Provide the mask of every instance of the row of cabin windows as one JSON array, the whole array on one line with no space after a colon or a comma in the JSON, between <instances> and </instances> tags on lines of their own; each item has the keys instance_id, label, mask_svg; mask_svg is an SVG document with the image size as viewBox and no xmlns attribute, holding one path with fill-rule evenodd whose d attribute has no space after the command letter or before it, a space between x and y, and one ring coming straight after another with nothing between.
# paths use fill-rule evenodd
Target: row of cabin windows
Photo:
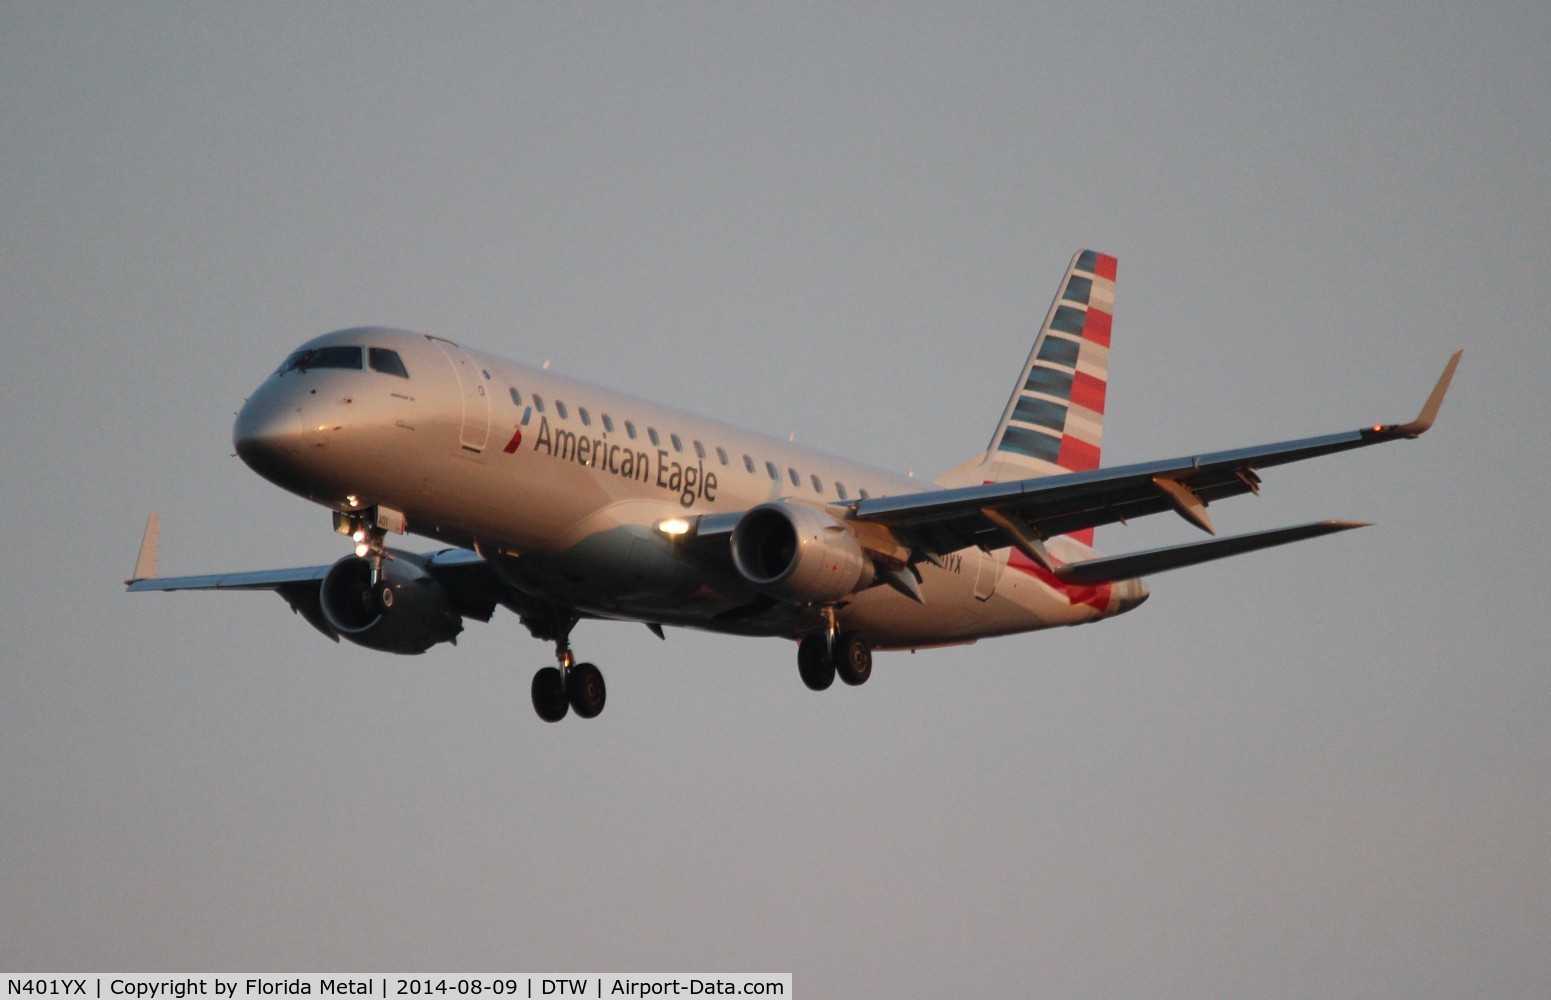
<instances>
[{"instance_id":1,"label":"row of cabin windows","mask_svg":"<svg viewBox=\"0 0 1551 1000\"><path fill-rule=\"evenodd\" d=\"M537 413L546 413L545 403L541 395L534 393L529 396L530 404ZM592 417L587 407L578 407L577 415L583 426L592 427ZM632 440L638 440L638 431L632 420L624 420L623 425L627 437ZM705 461L708 457L707 448L698 440L693 440L691 444L697 457ZM569 409L563 401L554 400L555 413L562 419L569 419ZM684 449L683 441L677 433L669 433L669 440L675 452L683 453ZM655 447L661 447L661 438L656 428L648 426L646 430L649 441ZM751 455L743 454L743 466L749 474L757 474L756 462ZM773 462L765 461L765 468L771 480L780 482L780 471ZM611 433L615 431L615 422L609 414L600 414L601 424L605 431ZM714 450L721 466L731 466L728 452L718 445ZM817 474L810 474L810 481L815 493L824 494L823 482ZM792 486L801 487L802 481L798 470L788 467L787 472ZM515 387L509 387L509 394L515 406L524 407L522 396ZM843 484L836 480L835 490L840 500L849 500L848 492ZM870 499L870 493L865 489L860 489L860 499Z\"/></svg>"}]
</instances>

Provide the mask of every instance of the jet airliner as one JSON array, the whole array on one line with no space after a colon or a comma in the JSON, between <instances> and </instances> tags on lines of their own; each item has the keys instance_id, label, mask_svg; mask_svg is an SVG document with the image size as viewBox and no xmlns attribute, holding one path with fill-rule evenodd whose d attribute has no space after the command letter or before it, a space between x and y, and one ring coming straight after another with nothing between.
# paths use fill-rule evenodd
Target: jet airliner
<instances>
[{"instance_id":1,"label":"jet airliner","mask_svg":"<svg viewBox=\"0 0 1551 1000\"><path fill-rule=\"evenodd\" d=\"M813 690L868 681L875 650L918 649L1105 619L1134 609L1149 596L1140 576L1359 527L1359 522L1323 521L1115 556L1099 556L1091 546L1095 527L1170 510L1215 537L1209 504L1260 489L1263 468L1421 434L1432 425L1462 352L1454 353L1416 420L1303 439L1108 468L1100 464L1116 271L1115 257L1081 250L1070 261L985 450L926 486L921 482L471 349L441 337L378 327L345 329L306 341L261 383L237 414L233 443L240 458L264 479L331 510L334 530L349 537L353 551L329 565L202 576L158 577L156 514L148 522L129 590L273 590L323 635L382 651L411 655L457 638L466 618L487 621L504 606L538 639L554 645L556 664L537 670L530 688L534 711L546 721L601 713L607 695L601 671L572 652L572 630L582 620L636 621L662 637L664 625L795 641L801 680ZM430 554L389 547L387 537L410 532L447 546Z\"/></svg>"}]
</instances>

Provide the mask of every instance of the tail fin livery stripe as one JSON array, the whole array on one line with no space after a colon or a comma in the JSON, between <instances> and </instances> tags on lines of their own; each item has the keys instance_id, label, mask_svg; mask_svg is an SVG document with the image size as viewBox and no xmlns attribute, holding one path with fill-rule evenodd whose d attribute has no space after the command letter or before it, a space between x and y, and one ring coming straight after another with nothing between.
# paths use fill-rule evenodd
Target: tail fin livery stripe
<instances>
[{"instance_id":1,"label":"tail fin livery stripe","mask_svg":"<svg viewBox=\"0 0 1551 1000\"><path fill-rule=\"evenodd\" d=\"M1075 254L1059 287L1027 361L1022 376L989 447L984 471L986 482L1096 469L1100 463L1117 266L1116 258L1089 250ZM1072 536L1089 545L1092 541L1091 529Z\"/></svg>"},{"instance_id":2,"label":"tail fin livery stripe","mask_svg":"<svg viewBox=\"0 0 1551 1000\"><path fill-rule=\"evenodd\" d=\"M1091 306L1084 331L1084 339L1092 343L1108 348L1110 344L1112 317L1112 312L1104 312Z\"/></svg>"},{"instance_id":3,"label":"tail fin livery stripe","mask_svg":"<svg viewBox=\"0 0 1551 1000\"><path fill-rule=\"evenodd\" d=\"M1072 405L1082 407L1102 416L1104 409L1107 380L1078 372L1071 381L1069 393Z\"/></svg>"},{"instance_id":4,"label":"tail fin livery stripe","mask_svg":"<svg viewBox=\"0 0 1551 1000\"><path fill-rule=\"evenodd\" d=\"M937 478L938 485L948 487L1023 479L1099 468L1100 463L1117 266L1116 258L1085 249L1072 257L985 453ZM1085 544L1092 544L1092 528L1069 536Z\"/></svg>"},{"instance_id":5,"label":"tail fin livery stripe","mask_svg":"<svg viewBox=\"0 0 1551 1000\"><path fill-rule=\"evenodd\" d=\"M1070 471L1091 471L1099 467L1100 450L1098 446L1090 445L1074 437L1068 436L1062 439L1057 464ZM1091 543L1091 534L1087 537Z\"/></svg>"},{"instance_id":6,"label":"tail fin livery stripe","mask_svg":"<svg viewBox=\"0 0 1551 1000\"><path fill-rule=\"evenodd\" d=\"M1080 337L1086 321L1086 309L1060 304L1046 326L1047 329Z\"/></svg>"},{"instance_id":7,"label":"tail fin livery stripe","mask_svg":"<svg viewBox=\"0 0 1551 1000\"><path fill-rule=\"evenodd\" d=\"M1052 366L1075 367L1082 347L1082 340L1069 338L1057 333L1046 337L1036 356L1038 360Z\"/></svg>"},{"instance_id":8,"label":"tail fin livery stripe","mask_svg":"<svg viewBox=\"0 0 1551 1000\"><path fill-rule=\"evenodd\" d=\"M1024 393L1040 393L1060 399L1066 398L1075 391L1074 380L1074 373L1065 371L1036 363L1024 385Z\"/></svg>"},{"instance_id":9,"label":"tail fin livery stripe","mask_svg":"<svg viewBox=\"0 0 1551 1000\"><path fill-rule=\"evenodd\" d=\"M990 449L996 467L998 478L1064 471L1085 471L1099 466L1116 270L1116 258L1084 250L1073 258L1032 350L1019 390L1014 394Z\"/></svg>"},{"instance_id":10,"label":"tail fin livery stripe","mask_svg":"<svg viewBox=\"0 0 1551 1000\"><path fill-rule=\"evenodd\" d=\"M1086 250L1079 253L1075 265L1076 269L1090 273L1114 283L1116 278L1116 271L1117 259L1111 256L1103 255L1091 250Z\"/></svg>"},{"instance_id":11,"label":"tail fin livery stripe","mask_svg":"<svg viewBox=\"0 0 1551 1000\"><path fill-rule=\"evenodd\" d=\"M1058 433L1064 428L1067 418L1067 407L1060 403L1024 394L1018 401L1012 416L1013 421L1051 429Z\"/></svg>"},{"instance_id":12,"label":"tail fin livery stripe","mask_svg":"<svg viewBox=\"0 0 1551 1000\"><path fill-rule=\"evenodd\" d=\"M1068 409L1064 431L1064 437L1083 441L1098 450L1102 433L1102 415L1075 405Z\"/></svg>"},{"instance_id":13,"label":"tail fin livery stripe","mask_svg":"<svg viewBox=\"0 0 1551 1000\"><path fill-rule=\"evenodd\" d=\"M1027 457L1054 464L1059 457L1061 446L1061 438L1017 426L1009 426L1005 430L999 452Z\"/></svg>"}]
</instances>

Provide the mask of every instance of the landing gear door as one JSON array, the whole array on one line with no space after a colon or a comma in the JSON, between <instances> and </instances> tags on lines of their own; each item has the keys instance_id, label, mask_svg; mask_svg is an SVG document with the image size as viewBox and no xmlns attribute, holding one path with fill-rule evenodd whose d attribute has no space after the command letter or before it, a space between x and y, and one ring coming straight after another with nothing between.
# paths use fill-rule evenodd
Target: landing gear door
<instances>
[{"instance_id":1,"label":"landing gear door","mask_svg":"<svg viewBox=\"0 0 1551 1000\"><path fill-rule=\"evenodd\" d=\"M484 374L467 354L455 343L436 337L429 337L447 357L458 379L463 401L460 446L466 457L483 456L489 437L490 403Z\"/></svg>"}]
</instances>

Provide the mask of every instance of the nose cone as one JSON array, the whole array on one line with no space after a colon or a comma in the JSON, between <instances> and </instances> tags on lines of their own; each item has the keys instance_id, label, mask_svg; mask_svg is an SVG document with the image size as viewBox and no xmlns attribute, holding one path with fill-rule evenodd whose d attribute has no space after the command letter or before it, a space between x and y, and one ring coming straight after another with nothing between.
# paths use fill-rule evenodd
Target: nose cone
<instances>
[{"instance_id":1,"label":"nose cone","mask_svg":"<svg viewBox=\"0 0 1551 1000\"><path fill-rule=\"evenodd\" d=\"M283 484L293 467L302 446L303 428L300 409L287 398L288 394L272 380L263 385L244 405L238 414L233 431L233 442L238 456L257 473L274 482Z\"/></svg>"}]
</instances>

